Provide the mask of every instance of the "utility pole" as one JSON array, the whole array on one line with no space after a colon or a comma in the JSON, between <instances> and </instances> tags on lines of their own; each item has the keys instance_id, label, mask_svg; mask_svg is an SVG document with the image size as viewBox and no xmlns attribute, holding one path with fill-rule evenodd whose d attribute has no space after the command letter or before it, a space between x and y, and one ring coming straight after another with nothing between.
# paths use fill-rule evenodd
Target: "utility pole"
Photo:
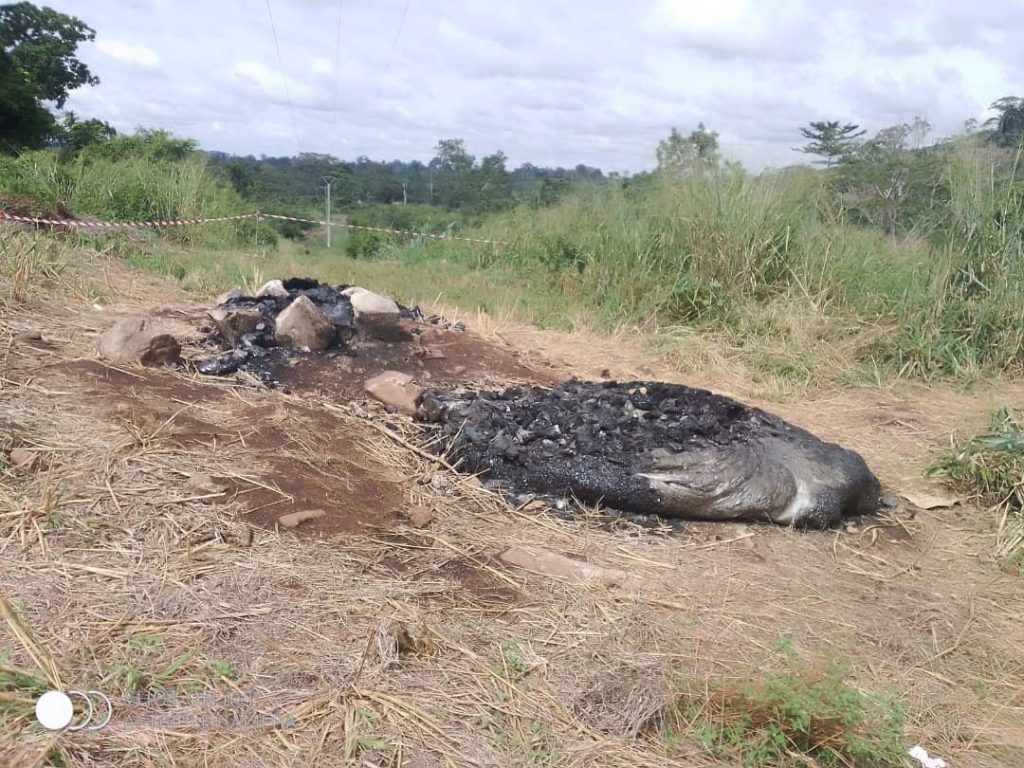
<instances>
[{"instance_id":1,"label":"utility pole","mask_svg":"<svg viewBox=\"0 0 1024 768\"><path fill-rule=\"evenodd\" d=\"M331 249L331 186L335 180L332 176L323 176L321 181L325 189L325 205L326 213L325 217L326 227L326 248Z\"/></svg>"}]
</instances>

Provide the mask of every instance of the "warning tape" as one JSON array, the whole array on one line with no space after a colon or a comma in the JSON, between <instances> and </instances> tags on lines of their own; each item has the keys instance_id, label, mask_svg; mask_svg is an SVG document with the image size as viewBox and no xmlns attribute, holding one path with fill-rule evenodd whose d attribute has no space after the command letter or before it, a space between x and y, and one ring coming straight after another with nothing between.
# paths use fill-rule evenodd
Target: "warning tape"
<instances>
[{"instance_id":1,"label":"warning tape","mask_svg":"<svg viewBox=\"0 0 1024 768\"><path fill-rule=\"evenodd\" d=\"M212 218L141 221L97 221L66 219L53 219L15 215L0 211L0 218L23 223L43 224L76 228L99 229L161 227L169 227L251 219L267 219L299 222L327 226L326 222L290 216L270 214L260 212ZM329 226L349 229L428 238L438 240L455 240L468 242L501 245L509 245L509 242L479 238L471 238L394 229L331 222Z\"/></svg>"},{"instance_id":2,"label":"warning tape","mask_svg":"<svg viewBox=\"0 0 1024 768\"><path fill-rule=\"evenodd\" d=\"M67 226L77 228L97 228L102 229L130 227L138 228L145 227L167 227L257 218L262 214L255 213L213 218L142 221L97 221L66 219L52 219L21 216L0 211L0 219L6 219L26 223L30 223Z\"/></svg>"}]
</instances>

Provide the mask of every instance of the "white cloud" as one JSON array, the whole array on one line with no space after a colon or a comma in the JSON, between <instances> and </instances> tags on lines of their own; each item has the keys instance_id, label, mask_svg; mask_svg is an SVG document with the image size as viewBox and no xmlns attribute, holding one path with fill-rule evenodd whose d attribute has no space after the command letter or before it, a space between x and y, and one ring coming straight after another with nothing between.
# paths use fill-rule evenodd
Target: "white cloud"
<instances>
[{"instance_id":1,"label":"white cloud","mask_svg":"<svg viewBox=\"0 0 1024 768\"><path fill-rule=\"evenodd\" d=\"M103 54L123 63L133 64L145 67L155 67L159 65L161 59L155 51L139 43L126 43L121 41L109 39L98 39L95 44L97 49Z\"/></svg>"},{"instance_id":2,"label":"white cloud","mask_svg":"<svg viewBox=\"0 0 1024 768\"><path fill-rule=\"evenodd\" d=\"M1024 83L1024 4L998 0L836 0L827 4L812 0L638 0L626 13L620 0L591 0L585 5L528 0L498 6L490 0L419 0L411 4L400 35L396 34L407 0L343 3L341 47L337 48L337 0L274 1L275 30L288 85L286 94L274 38L265 13L239 14L236 0L155 0L145 3L116 0L49 0L97 29L97 43L80 51L102 84L74 91L67 106L83 116L111 120L118 128L163 127L196 139L206 148L258 155L318 151L346 157L429 159L439 138L462 137L478 157L502 148L512 162L570 166L580 163L635 172L653 166L655 145L674 125L687 134L700 121L720 133L724 153L756 169L808 161L791 148L800 143L799 126L817 118L859 122L870 132L920 115L934 124L936 136L956 134L966 118L983 118L986 106Z\"/></svg>"},{"instance_id":3,"label":"white cloud","mask_svg":"<svg viewBox=\"0 0 1024 768\"><path fill-rule=\"evenodd\" d=\"M310 63L310 68L313 73L323 75L332 75L334 72L334 66L331 61L323 57L315 57Z\"/></svg>"}]
</instances>

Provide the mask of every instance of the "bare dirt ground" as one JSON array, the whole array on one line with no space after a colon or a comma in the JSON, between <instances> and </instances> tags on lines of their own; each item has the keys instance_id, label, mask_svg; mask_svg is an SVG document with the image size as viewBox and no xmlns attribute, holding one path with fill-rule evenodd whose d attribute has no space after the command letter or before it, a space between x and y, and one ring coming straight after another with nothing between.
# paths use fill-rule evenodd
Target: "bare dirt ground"
<instances>
[{"instance_id":1,"label":"bare dirt ground","mask_svg":"<svg viewBox=\"0 0 1024 768\"><path fill-rule=\"evenodd\" d=\"M804 533L765 526L691 523L672 533L519 507L415 452L416 426L364 399L356 385L366 374L358 357L331 368L299 365L290 384L274 392L244 381L199 378L186 373L105 365L94 355L96 335L124 313L156 312L178 338L196 338L201 309L166 283L130 271L116 260L80 251L71 266L37 279L19 301L0 284L0 440L39 454L33 467L0 466L0 586L7 622L0 630L0 675L20 669L22 693L7 693L0 752L3 765L128 766L719 765L696 741L666 739L656 724L678 693L753 675L777 665L783 645L809 660L837 654L862 692L901 699L909 713L904 737L957 766L1024 766L1024 589L1019 577L1002 572L990 554L995 520L972 505L926 511L906 506L847 531ZM996 405L1021 402L1024 386L1003 382L960 391L950 385L833 389L783 404L762 400L752 383L644 358L636 339L571 336L467 317L480 335L438 336L445 357L396 357L383 362L441 382L549 381L565 377L656 378L710 388L745 400L861 452L891 494L937 490L921 473L954 432L979 427ZM31 715L34 686L102 690L115 702L111 723L101 731L48 734ZM509 566L497 556L511 546L552 550L607 570L585 579L546 577ZM274 524L283 513L315 508L327 514L290 532Z\"/></svg>"}]
</instances>

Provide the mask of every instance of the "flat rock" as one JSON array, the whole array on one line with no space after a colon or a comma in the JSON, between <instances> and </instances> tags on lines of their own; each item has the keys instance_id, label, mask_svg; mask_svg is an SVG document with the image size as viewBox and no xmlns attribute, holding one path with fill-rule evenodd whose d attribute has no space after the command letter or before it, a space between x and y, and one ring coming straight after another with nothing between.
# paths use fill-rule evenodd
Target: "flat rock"
<instances>
[{"instance_id":1,"label":"flat rock","mask_svg":"<svg viewBox=\"0 0 1024 768\"><path fill-rule=\"evenodd\" d=\"M121 319L100 336L98 350L101 357L117 364L139 363L145 366L171 365L180 362L180 345L174 337L159 330L150 319L142 316L134 316Z\"/></svg>"},{"instance_id":2,"label":"flat rock","mask_svg":"<svg viewBox=\"0 0 1024 768\"><path fill-rule=\"evenodd\" d=\"M262 330L260 326L265 322L259 310L254 307L246 307L224 308L220 307L208 310L207 314L215 324L222 337L234 347L238 344L242 336Z\"/></svg>"},{"instance_id":3,"label":"flat rock","mask_svg":"<svg viewBox=\"0 0 1024 768\"><path fill-rule=\"evenodd\" d=\"M266 296L282 298L286 298L289 294L283 283L280 279L274 279L266 282L257 292L256 297L266 297Z\"/></svg>"},{"instance_id":4,"label":"flat rock","mask_svg":"<svg viewBox=\"0 0 1024 768\"><path fill-rule=\"evenodd\" d=\"M912 505L923 510L950 508L960 503L960 499L952 496L941 494L922 492L924 493L905 492L900 495Z\"/></svg>"},{"instance_id":5,"label":"flat rock","mask_svg":"<svg viewBox=\"0 0 1024 768\"><path fill-rule=\"evenodd\" d=\"M308 297L300 296L276 317L275 335L279 344L295 349L307 349L311 351L320 351L326 349L334 341L336 330L334 325Z\"/></svg>"},{"instance_id":6,"label":"flat rock","mask_svg":"<svg viewBox=\"0 0 1024 768\"><path fill-rule=\"evenodd\" d=\"M400 313L399 307L395 301L387 297L357 286L353 286L342 291L342 295L347 296L350 300L357 319L368 316L385 316L397 321Z\"/></svg>"},{"instance_id":7,"label":"flat rock","mask_svg":"<svg viewBox=\"0 0 1024 768\"><path fill-rule=\"evenodd\" d=\"M42 341L43 337L41 332L37 330L31 330L19 333L14 336L14 340L17 342L27 342Z\"/></svg>"},{"instance_id":8,"label":"flat rock","mask_svg":"<svg viewBox=\"0 0 1024 768\"><path fill-rule=\"evenodd\" d=\"M325 511L318 509L312 510L304 510L286 514L278 518L277 522L282 528L293 529L305 522L321 518L326 515Z\"/></svg>"},{"instance_id":9,"label":"flat rock","mask_svg":"<svg viewBox=\"0 0 1024 768\"><path fill-rule=\"evenodd\" d=\"M34 469L40 461L40 456L38 452L29 449L21 448L15 448L10 451L9 457L10 463L13 468L28 471Z\"/></svg>"},{"instance_id":10,"label":"flat rock","mask_svg":"<svg viewBox=\"0 0 1024 768\"><path fill-rule=\"evenodd\" d=\"M202 473L192 473L186 481L185 486L189 491L202 495L223 495L228 489L228 485L224 482L216 479L208 474Z\"/></svg>"},{"instance_id":11,"label":"flat rock","mask_svg":"<svg viewBox=\"0 0 1024 768\"><path fill-rule=\"evenodd\" d=\"M420 528L424 528L432 522L433 518L433 510L429 507L421 505L413 508L407 511L406 516L409 522L413 527Z\"/></svg>"},{"instance_id":12,"label":"flat rock","mask_svg":"<svg viewBox=\"0 0 1024 768\"><path fill-rule=\"evenodd\" d=\"M591 565L552 551L536 548L513 547L502 553L499 557L504 563L538 574L557 578L577 580L608 585L620 585L639 578L620 570Z\"/></svg>"},{"instance_id":13,"label":"flat rock","mask_svg":"<svg viewBox=\"0 0 1024 768\"><path fill-rule=\"evenodd\" d=\"M421 392L422 388L415 384L411 375L395 371L387 371L364 381L364 389L370 396L387 405L392 406L402 412L413 416L416 412L416 401Z\"/></svg>"}]
</instances>

